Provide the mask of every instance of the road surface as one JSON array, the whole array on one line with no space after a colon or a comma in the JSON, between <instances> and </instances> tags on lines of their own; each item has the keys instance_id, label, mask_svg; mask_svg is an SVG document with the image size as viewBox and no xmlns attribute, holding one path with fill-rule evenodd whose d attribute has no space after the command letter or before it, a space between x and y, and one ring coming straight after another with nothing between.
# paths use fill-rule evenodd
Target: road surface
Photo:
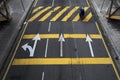
<instances>
[{"instance_id":1,"label":"road surface","mask_svg":"<svg viewBox=\"0 0 120 80\"><path fill-rule=\"evenodd\" d=\"M31 11L28 15L29 15L28 18L24 24L24 30L20 40L19 40L15 50L14 49L13 57L4 75L3 80L120 80L117 70L114 64L109 51L106 45L100 29L98 28L100 27L98 23L97 22L97 18L95 18L94 13L90 10L92 9L87 0L36 0L33 5ZM79 15L79 8L84 5L85 13L85 15L82 21Z\"/></svg>"}]
</instances>

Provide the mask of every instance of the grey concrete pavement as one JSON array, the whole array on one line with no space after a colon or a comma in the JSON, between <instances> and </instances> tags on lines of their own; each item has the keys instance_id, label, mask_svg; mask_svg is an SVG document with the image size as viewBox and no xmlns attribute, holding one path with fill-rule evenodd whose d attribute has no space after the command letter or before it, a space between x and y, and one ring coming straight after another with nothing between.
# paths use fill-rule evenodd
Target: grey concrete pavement
<instances>
[{"instance_id":1,"label":"grey concrete pavement","mask_svg":"<svg viewBox=\"0 0 120 80\"><path fill-rule=\"evenodd\" d=\"M3 65L5 61L6 61L8 56L10 55L10 51L13 45L17 35L22 26L20 25L22 25L25 18L26 14L28 11L30 7L33 2L32 0L23 0L25 1L21 0L16 0L18 1L14 0L9 0L8 3L9 8L11 17L12 17L11 21L7 22L0 22L0 71L3 66L4 68L4 65ZM20 2L23 1L23 4Z\"/></svg>"},{"instance_id":2,"label":"grey concrete pavement","mask_svg":"<svg viewBox=\"0 0 120 80\"><path fill-rule=\"evenodd\" d=\"M110 21L104 17L107 11L107 10L110 6L111 1L109 0L92 0L90 1L94 8L97 14L97 16L100 18L98 18L102 26L103 27L101 27L105 36L107 37L111 44L111 51L113 52L112 55L113 53L113 58L114 58L116 63L117 63L119 69L120 65L120 21L116 20L110 20ZM112 51L113 50L115 51ZM119 70L120 72L120 69Z\"/></svg>"}]
</instances>

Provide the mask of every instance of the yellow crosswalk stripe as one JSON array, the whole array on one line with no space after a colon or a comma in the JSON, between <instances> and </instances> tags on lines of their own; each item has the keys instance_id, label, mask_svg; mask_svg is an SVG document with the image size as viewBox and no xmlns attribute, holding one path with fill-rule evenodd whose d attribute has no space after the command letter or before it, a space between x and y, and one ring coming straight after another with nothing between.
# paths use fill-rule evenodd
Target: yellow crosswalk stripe
<instances>
[{"instance_id":1,"label":"yellow crosswalk stripe","mask_svg":"<svg viewBox=\"0 0 120 80\"><path fill-rule=\"evenodd\" d=\"M90 12L84 19L84 20L82 21L87 22L92 18L92 13Z\"/></svg>"},{"instance_id":2,"label":"yellow crosswalk stripe","mask_svg":"<svg viewBox=\"0 0 120 80\"><path fill-rule=\"evenodd\" d=\"M86 38L86 34L64 34L64 38ZM51 38L56 39L54 38L59 38L60 35L58 34L40 34L40 37L43 39ZM23 38L24 39L32 39L37 35L35 34L26 34L28 35L24 35ZM90 34L90 37L94 39L101 39L102 38L101 35L97 34Z\"/></svg>"},{"instance_id":3,"label":"yellow crosswalk stripe","mask_svg":"<svg viewBox=\"0 0 120 80\"><path fill-rule=\"evenodd\" d=\"M61 21L67 21L72 15L75 11L78 11L76 10L80 7L76 7L72 9Z\"/></svg>"},{"instance_id":4,"label":"yellow crosswalk stripe","mask_svg":"<svg viewBox=\"0 0 120 80\"><path fill-rule=\"evenodd\" d=\"M79 13L78 13L72 21L75 22L77 22L80 18ZM84 7L85 12L90 8L88 7Z\"/></svg>"},{"instance_id":5,"label":"yellow crosswalk stripe","mask_svg":"<svg viewBox=\"0 0 120 80\"><path fill-rule=\"evenodd\" d=\"M62 10L55 16L49 21L56 21L66 10L67 12L67 9L71 7L68 6L66 7Z\"/></svg>"},{"instance_id":6,"label":"yellow crosswalk stripe","mask_svg":"<svg viewBox=\"0 0 120 80\"><path fill-rule=\"evenodd\" d=\"M50 15L51 17L52 12L58 11L57 10L61 7L59 6L55 8L54 9L54 10L49 11L47 14L42 17L39 21L45 21Z\"/></svg>"},{"instance_id":7,"label":"yellow crosswalk stripe","mask_svg":"<svg viewBox=\"0 0 120 80\"><path fill-rule=\"evenodd\" d=\"M109 58L24 58L22 59L14 59L12 66L13 65L70 65L73 64L71 65L79 64L83 65L88 64L112 64L111 59Z\"/></svg>"},{"instance_id":8,"label":"yellow crosswalk stripe","mask_svg":"<svg viewBox=\"0 0 120 80\"><path fill-rule=\"evenodd\" d=\"M27 21L32 22L33 21L43 13L51 8L52 7L46 7L46 8L42 10L37 13L31 18Z\"/></svg>"},{"instance_id":9,"label":"yellow crosswalk stripe","mask_svg":"<svg viewBox=\"0 0 120 80\"><path fill-rule=\"evenodd\" d=\"M34 13L43 8L43 6L41 6L37 8L32 11L32 13Z\"/></svg>"},{"instance_id":10,"label":"yellow crosswalk stripe","mask_svg":"<svg viewBox=\"0 0 120 80\"><path fill-rule=\"evenodd\" d=\"M71 21L76 22L80 19L79 12L73 20Z\"/></svg>"}]
</instances>

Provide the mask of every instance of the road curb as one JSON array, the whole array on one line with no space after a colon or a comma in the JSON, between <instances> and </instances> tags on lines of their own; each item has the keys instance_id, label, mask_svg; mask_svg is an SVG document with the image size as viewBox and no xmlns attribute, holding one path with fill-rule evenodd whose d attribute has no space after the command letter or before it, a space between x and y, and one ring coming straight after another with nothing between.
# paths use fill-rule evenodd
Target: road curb
<instances>
[{"instance_id":1,"label":"road curb","mask_svg":"<svg viewBox=\"0 0 120 80\"><path fill-rule=\"evenodd\" d=\"M120 56L119 56L119 52L118 49L116 48L116 46L113 40L112 40L112 38L111 38L112 36L110 35L112 33L109 31L109 26L112 26L107 24L109 22L103 17L104 15L101 14L98 8L97 5L94 0L89 1L92 6L91 7L93 7L94 11L97 14L98 20L101 26L101 29L102 29L103 33L105 36L107 38L108 42L110 42L110 45L112 45L112 47L109 48L112 48L113 50L112 52L114 52L114 53L112 53L113 57L112 58L114 59L114 61L116 64L117 65L118 71L120 73L120 68L119 67L120 67ZM104 27L105 25L106 27ZM114 54L114 53L116 53ZM109 36L108 35L109 35ZM116 59L117 58L117 59Z\"/></svg>"},{"instance_id":2,"label":"road curb","mask_svg":"<svg viewBox=\"0 0 120 80\"><path fill-rule=\"evenodd\" d=\"M29 4L24 13L20 19L18 23L18 25L16 22L17 26L13 31L15 32L11 35L11 39L10 37L9 41L7 45L7 48L6 53L7 51L6 57L5 55L3 61L1 61L0 65L1 63L0 69L1 73L0 71L0 77L1 75L0 80L2 80L2 76L4 75L5 70L7 67L7 63L9 62L12 55L12 49L14 45L15 47L15 43L13 42L16 42L17 38L17 37L20 33L22 29L22 25L24 25L24 22L27 17L26 18L28 11L29 13L30 9L32 6L34 2L34 0L31 0L33 1Z\"/></svg>"}]
</instances>

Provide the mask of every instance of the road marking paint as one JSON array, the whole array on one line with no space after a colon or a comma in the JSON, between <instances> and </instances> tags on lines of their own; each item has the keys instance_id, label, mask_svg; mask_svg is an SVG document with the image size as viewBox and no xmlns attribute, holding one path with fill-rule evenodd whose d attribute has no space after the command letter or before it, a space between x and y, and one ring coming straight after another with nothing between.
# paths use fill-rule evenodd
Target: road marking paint
<instances>
[{"instance_id":1,"label":"road marking paint","mask_svg":"<svg viewBox=\"0 0 120 80\"><path fill-rule=\"evenodd\" d=\"M74 12L78 10L76 9L79 9L79 7L74 7L62 20L60 21L66 21L71 17L73 13L76 13Z\"/></svg>"},{"instance_id":2,"label":"road marking paint","mask_svg":"<svg viewBox=\"0 0 120 80\"><path fill-rule=\"evenodd\" d=\"M12 63L16 54L18 48L21 42L23 36L28 25L28 23L27 21L24 27L23 33L22 33L20 38L18 42L18 44L17 44L12 57L9 63L5 73L4 74L3 78L1 79L4 80L5 80L6 77Z\"/></svg>"},{"instance_id":3,"label":"road marking paint","mask_svg":"<svg viewBox=\"0 0 120 80\"><path fill-rule=\"evenodd\" d=\"M94 54L91 42L92 42L92 40L88 34L87 33L86 42L88 42L91 54L92 57L94 57Z\"/></svg>"},{"instance_id":4,"label":"road marking paint","mask_svg":"<svg viewBox=\"0 0 120 80\"><path fill-rule=\"evenodd\" d=\"M51 8L52 7L46 7L46 8L42 10L37 13L31 18L27 21L32 22L33 21L43 13Z\"/></svg>"},{"instance_id":5,"label":"road marking paint","mask_svg":"<svg viewBox=\"0 0 120 80\"><path fill-rule=\"evenodd\" d=\"M75 22L77 22L80 18L79 13L78 13L72 21Z\"/></svg>"},{"instance_id":6,"label":"road marking paint","mask_svg":"<svg viewBox=\"0 0 120 80\"><path fill-rule=\"evenodd\" d=\"M91 7L84 7L84 10L86 11Z\"/></svg>"},{"instance_id":7,"label":"road marking paint","mask_svg":"<svg viewBox=\"0 0 120 80\"><path fill-rule=\"evenodd\" d=\"M42 17L39 21L44 21L53 14L51 13L56 11L61 7L59 6L55 8L53 8L55 9L50 11Z\"/></svg>"},{"instance_id":8,"label":"road marking paint","mask_svg":"<svg viewBox=\"0 0 120 80\"><path fill-rule=\"evenodd\" d=\"M64 34L64 38L86 38L86 34ZM41 39L54 38L52 39L56 38L59 38L59 34L40 34ZM23 39L33 39L31 38L35 37L36 34L27 34L23 36ZM94 39L101 39L101 35L97 34L90 34L90 37Z\"/></svg>"},{"instance_id":9,"label":"road marking paint","mask_svg":"<svg viewBox=\"0 0 120 80\"><path fill-rule=\"evenodd\" d=\"M50 23L49 21L48 32L50 32L51 25L51 21Z\"/></svg>"},{"instance_id":10,"label":"road marking paint","mask_svg":"<svg viewBox=\"0 0 120 80\"><path fill-rule=\"evenodd\" d=\"M40 35L38 34L32 39L34 42L33 46L32 48L29 44L28 46L28 43L27 43L21 47L26 51L28 49L30 53L30 57L33 57L34 55L35 50L37 45L37 42L41 40Z\"/></svg>"},{"instance_id":11,"label":"road marking paint","mask_svg":"<svg viewBox=\"0 0 120 80\"><path fill-rule=\"evenodd\" d=\"M66 10L67 12L67 9L71 7L68 6L66 7L62 10L55 16L49 21L56 21Z\"/></svg>"},{"instance_id":12,"label":"road marking paint","mask_svg":"<svg viewBox=\"0 0 120 80\"><path fill-rule=\"evenodd\" d=\"M87 22L92 18L92 13L90 12L84 19L84 20L82 21Z\"/></svg>"},{"instance_id":13,"label":"road marking paint","mask_svg":"<svg viewBox=\"0 0 120 80\"><path fill-rule=\"evenodd\" d=\"M12 66L13 65L69 65L74 64L72 65L77 64L83 64L81 65L88 64L111 64L111 59L109 58L25 58L21 59L14 59Z\"/></svg>"},{"instance_id":14,"label":"road marking paint","mask_svg":"<svg viewBox=\"0 0 120 80\"><path fill-rule=\"evenodd\" d=\"M42 74L42 80L44 80L44 71Z\"/></svg>"},{"instance_id":15,"label":"road marking paint","mask_svg":"<svg viewBox=\"0 0 120 80\"><path fill-rule=\"evenodd\" d=\"M101 36L102 40L103 43L109 57L110 57L112 65L118 79L119 80L120 78L119 74L116 68L111 56L106 44L103 37L98 24L99 23L95 22L97 28Z\"/></svg>"},{"instance_id":16,"label":"road marking paint","mask_svg":"<svg viewBox=\"0 0 120 80\"><path fill-rule=\"evenodd\" d=\"M65 40L63 34L61 32L61 34L58 41L60 42L60 57L63 57L63 42L65 42Z\"/></svg>"},{"instance_id":17,"label":"road marking paint","mask_svg":"<svg viewBox=\"0 0 120 80\"><path fill-rule=\"evenodd\" d=\"M45 55L45 59L47 56L48 44L49 40L48 38L46 44Z\"/></svg>"},{"instance_id":18,"label":"road marking paint","mask_svg":"<svg viewBox=\"0 0 120 80\"><path fill-rule=\"evenodd\" d=\"M54 5L54 0L52 2L52 8Z\"/></svg>"},{"instance_id":19,"label":"road marking paint","mask_svg":"<svg viewBox=\"0 0 120 80\"><path fill-rule=\"evenodd\" d=\"M38 1L39 0L36 0L34 4L34 8L35 7Z\"/></svg>"},{"instance_id":20,"label":"road marking paint","mask_svg":"<svg viewBox=\"0 0 120 80\"><path fill-rule=\"evenodd\" d=\"M43 6L41 6L37 8L32 11L32 13L34 13L43 8Z\"/></svg>"},{"instance_id":21,"label":"road marking paint","mask_svg":"<svg viewBox=\"0 0 120 80\"><path fill-rule=\"evenodd\" d=\"M75 22L77 22L80 18L79 13L78 13L72 21ZM90 8L88 7L84 7L85 12Z\"/></svg>"}]
</instances>

